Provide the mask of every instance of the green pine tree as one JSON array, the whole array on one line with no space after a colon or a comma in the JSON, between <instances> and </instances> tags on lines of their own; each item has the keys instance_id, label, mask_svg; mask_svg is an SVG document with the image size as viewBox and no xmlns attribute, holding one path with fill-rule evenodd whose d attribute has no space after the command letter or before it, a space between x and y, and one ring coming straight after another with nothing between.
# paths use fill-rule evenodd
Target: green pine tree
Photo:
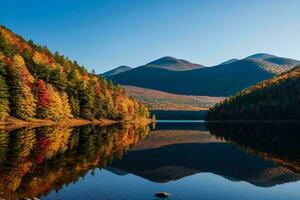
<instances>
[{"instance_id":1,"label":"green pine tree","mask_svg":"<svg viewBox=\"0 0 300 200\"><path fill-rule=\"evenodd\" d=\"M7 83L5 78L6 76L6 72L5 65L4 63L0 61L0 120L5 120L5 118L9 116L9 99L8 88Z\"/></svg>"}]
</instances>

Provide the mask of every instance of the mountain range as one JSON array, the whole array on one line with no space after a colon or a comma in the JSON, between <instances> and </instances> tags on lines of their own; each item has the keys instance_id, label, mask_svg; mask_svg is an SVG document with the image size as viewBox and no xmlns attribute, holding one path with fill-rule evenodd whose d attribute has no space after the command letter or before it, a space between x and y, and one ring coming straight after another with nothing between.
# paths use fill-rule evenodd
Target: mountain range
<instances>
[{"instance_id":1,"label":"mountain range","mask_svg":"<svg viewBox=\"0 0 300 200\"><path fill-rule=\"evenodd\" d=\"M229 96L261 81L272 77L293 68L300 63L300 61L288 58L285 58L263 53L259 53L247 57L243 59L232 59L215 66L207 67L199 64L195 64L188 61L167 56L141 66L109 76L106 78L113 80L114 83L152 89L165 92L187 95L210 96Z\"/></svg>"}]
</instances>

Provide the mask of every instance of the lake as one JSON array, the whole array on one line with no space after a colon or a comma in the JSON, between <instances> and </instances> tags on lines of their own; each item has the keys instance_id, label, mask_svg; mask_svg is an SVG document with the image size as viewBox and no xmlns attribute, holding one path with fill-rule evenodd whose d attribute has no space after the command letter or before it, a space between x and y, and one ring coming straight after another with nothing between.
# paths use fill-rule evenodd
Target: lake
<instances>
[{"instance_id":1,"label":"lake","mask_svg":"<svg viewBox=\"0 0 300 200\"><path fill-rule=\"evenodd\" d=\"M11 130L0 130L0 199L23 199L36 197L49 200L60 199L150 200L157 199L154 194L163 190L172 194L168 199L231 200L268 200L272 199L285 200L295 200L300 198L300 156L299 135L300 125L296 123L211 123L184 121L163 121L151 126L126 124L104 127L99 126L65 127L57 127L23 128Z\"/></svg>"}]
</instances>

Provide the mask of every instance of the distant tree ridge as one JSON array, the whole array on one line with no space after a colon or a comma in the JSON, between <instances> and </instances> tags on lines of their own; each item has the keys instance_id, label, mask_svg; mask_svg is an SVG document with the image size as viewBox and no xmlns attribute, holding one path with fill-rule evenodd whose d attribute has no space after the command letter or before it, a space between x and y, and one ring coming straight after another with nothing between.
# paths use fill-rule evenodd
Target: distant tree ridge
<instances>
[{"instance_id":1,"label":"distant tree ridge","mask_svg":"<svg viewBox=\"0 0 300 200\"><path fill-rule=\"evenodd\" d=\"M207 120L300 120L300 66L298 66L271 79L263 81L240 92L226 99L209 110L206 116Z\"/></svg>"}]
</instances>

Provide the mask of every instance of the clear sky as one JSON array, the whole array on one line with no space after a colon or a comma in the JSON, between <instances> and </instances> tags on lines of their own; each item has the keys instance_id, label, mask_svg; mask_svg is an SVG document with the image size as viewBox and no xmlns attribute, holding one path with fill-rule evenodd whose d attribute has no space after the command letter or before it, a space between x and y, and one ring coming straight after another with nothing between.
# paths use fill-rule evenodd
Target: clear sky
<instances>
[{"instance_id":1,"label":"clear sky","mask_svg":"<svg viewBox=\"0 0 300 200\"><path fill-rule=\"evenodd\" d=\"M207 66L211 66L232 58L242 58L254 53L263 52L291 58L300 59L300 0L223 0L107 0L2 0L0 4L0 23L27 39L32 39L37 43L48 46L51 51L56 50L90 69L94 69L100 73L120 65L126 65L134 67L141 65L166 55L184 59Z\"/></svg>"}]
</instances>

